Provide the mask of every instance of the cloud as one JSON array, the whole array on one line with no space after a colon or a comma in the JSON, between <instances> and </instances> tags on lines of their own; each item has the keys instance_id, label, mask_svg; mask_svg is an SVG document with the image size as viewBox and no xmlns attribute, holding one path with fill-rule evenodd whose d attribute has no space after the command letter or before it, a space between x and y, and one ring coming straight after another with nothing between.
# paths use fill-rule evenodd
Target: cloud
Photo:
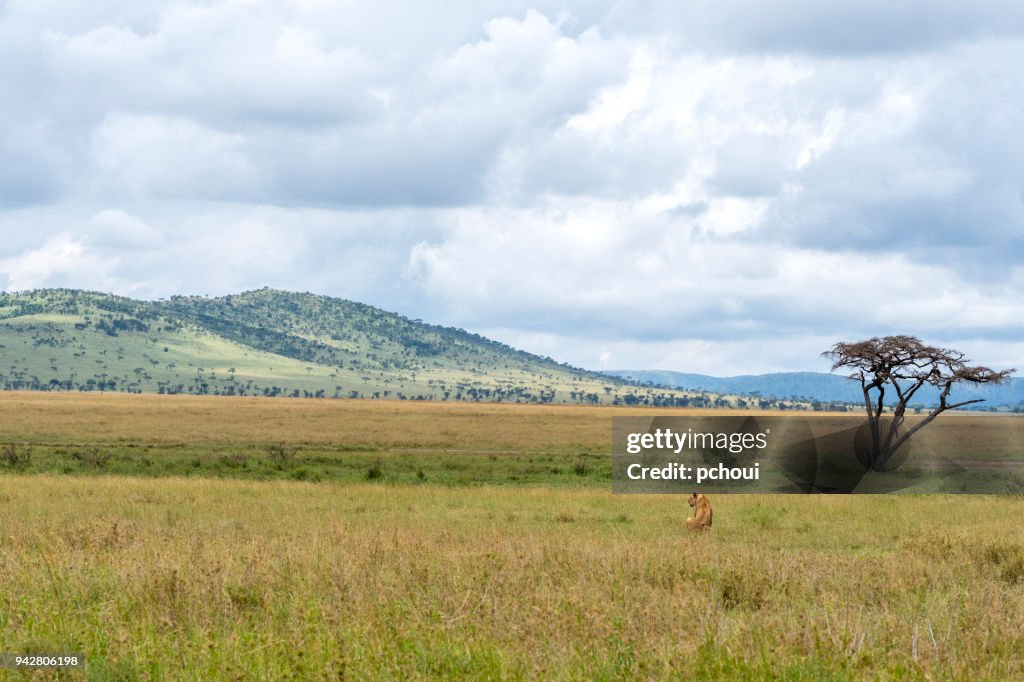
<instances>
[{"instance_id":1,"label":"cloud","mask_svg":"<svg viewBox=\"0 0 1024 682\"><path fill-rule=\"evenodd\" d=\"M420 242L410 256L409 273L433 296L443 300L476 327L496 321L534 332L572 329L593 339L623 340L631 337L664 340L689 337L718 340L814 335L824 328L845 331L912 329L945 335L952 321L961 331L1020 334L1024 305L1014 291L999 287L984 287L961 279L947 263L920 264L903 254L860 254L751 242L743 233L697 238L699 218L672 224L637 210L617 213L607 203L578 204L574 211L514 211L498 218L492 213L466 215L451 225L439 243Z\"/></svg>"},{"instance_id":2,"label":"cloud","mask_svg":"<svg viewBox=\"0 0 1024 682\"><path fill-rule=\"evenodd\" d=\"M189 116L206 123L232 127L244 123L292 125L321 125L365 119L378 104L368 87L374 72L373 62L357 49L325 43L313 28L291 23L269 4L223 2L208 4L177 3L167 6L150 29L108 24L77 33L46 31L43 36L47 59L61 79L64 94L82 97L86 107L113 107L140 112Z\"/></svg>"},{"instance_id":3,"label":"cloud","mask_svg":"<svg viewBox=\"0 0 1024 682\"><path fill-rule=\"evenodd\" d=\"M315 24L305 25L275 4L218 3L203 5L170 4L149 29L106 25L77 33L43 31L44 62L56 87L55 110L67 109L92 127L93 174L82 178L81 189L109 196L108 186L130 191L295 205L373 206L466 204L483 200L488 170L503 150L552 130L583 109L598 88L621 77L629 47L605 39L596 26L572 36L558 22L530 9L521 18L501 17L484 21L482 38L410 64L390 64L387 50L370 55L358 46L340 44Z\"/></svg>"},{"instance_id":4,"label":"cloud","mask_svg":"<svg viewBox=\"0 0 1024 682\"><path fill-rule=\"evenodd\" d=\"M482 329L484 335L504 339L515 346L529 348L538 354L553 356L574 365L588 367L599 371L638 368L666 369L699 373L710 371L719 376L732 376L794 370L829 371L829 364L819 358L819 354L836 342L832 336L802 336L754 341L746 339L733 340L692 338L662 341L600 340L565 334L527 333L515 328Z\"/></svg>"},{"instance_id":5,"label":"cloud","mask_svg":"<svg viewBox=\"0 0 1024 682\"><path fill-rule=\"evenodd\" d=\"M3 162L0 166L0 210L50 203L59 197L64 187L64 177L66 160L61 151L49 145L45 139L45 131L38 126L16 133L10 130L0 133L0 158Z\"/></svg>"},{"instance_id":6,"label":"cloud","mask_svg":"<svg viewBox=\"0 0 1024 682\"><path fill-rule=\"evenodd\" d=\"M1012 0L984 0L966 5L955 0L917 0L901 3L890 3L883 0L840 0L826 3L786 0L769 5L752 0L721 0L713 3L648 2L635 6L623 2L611 12L611 21L640 32L667 30L681 43L716 52L773 53L803 53L831 56L855 56L865 54L894 54L932 50L953 43L1018 35L1024 30L1024 9Z\"/></svg>"},{"instance_id":7,"label":"cloud","mask_svg":"<svg viewBox=\"0 0 1024 682\"><path fill-rule=\"evenodd\" d=\"M1024 248L1024 121L1017 66L1024 58L1024 8L1012 2L785 2L771 6L740 0L713 3L527 2L418 4L388 0L363 6L317 0L97 3L9 1L0 15L0 148L0 282L14 288L67 284L142 296L226 292L267 285L352 297L419 318L496 333L553 356L590 365L633 362L686 370L800 368L821 343L897 331L972 343L1001 361L1020 351Z\"/></svg>"},{"instance_id":8,"label":"cloud","mask_svg":"<svg viewBox=\"0 0 1024 682\"><path fill-rule=\"evenodd\" d=\"M225 294L267 285L291 290L324 292L394 309L398 307L415 316L422 303L401 276L410 250L419 239L437 237L436 219L416 209L339 212L334 210L285 208L226 203L186 202L175 200L152 207L141 200L80 215L77 210L59 209L0 212L0 233L11 238L0 242L0 272L17 273L19 288L56 285L60 282L149 298L163 297L178 293ZM37 258L51 252L67 253L67 259ZM31 231L24 227L27 220L33 221Z\"/></svg>"},{"instance_id":9,"label":"cloud","mask_svg":"<svg viewBox=\"0 0 1024 682\"><path fill-rule=\"evenodd\" d=\"M7 279L7 288L15 291L46 287L64 287L109 289L113 283L108 274L114 263L113 259L101 257L91 251L79 240L66 233L61 233L49 239L39 247L0 261L0 271Z\"/></svg>"},{"instance_id":10,"label":"cloud","mask_svg":"<svg viewBox=\"0 0 1024 682\"><path fill-rule=\"evenodd\" d=\"M111 113L96 127L92 140L92 166L95 170L94 191L98 196L121 197L139 195L157 198L226 198L241 193L256 173L240 148L244 141L241 135L223 133L205 128L190 120L159 116Z\"/></svg>"},{"instance_id":11,"label":"cloud","mask_svg":"<svg viewBox=\"0 0 1024 682\"><path fill-rule=\"evenodd\" d=\"M160 248L165 242L163 234L140 219L120 209L105 209L96 213L89 221L85 230L85 239L90 245L111 250L136 251Z\"/></svg>"}]
</instances>

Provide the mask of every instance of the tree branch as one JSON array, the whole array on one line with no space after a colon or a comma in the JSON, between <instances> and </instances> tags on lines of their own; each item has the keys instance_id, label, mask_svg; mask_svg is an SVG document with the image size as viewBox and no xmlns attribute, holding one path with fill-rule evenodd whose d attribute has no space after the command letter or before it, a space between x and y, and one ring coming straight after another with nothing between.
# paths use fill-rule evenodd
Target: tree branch
<instances>
[{"instance_id":1,"label":"tree branch","mask_svg":"<svg viewBox=\"0 0 1024 682\"><path fill-rule=\"evenodd\" d=\"M954 409L970 404L982 402L986 401L983 399L973 399L971 400L965 401L958 403L953 404L948 406L946 409Z\"/></svg>"},{"instance_id":2,"label":"tree branch","mask_svg":"<svg viewBox=\"0 0 1024 682\"><path fill-rule=\"evenodd\" d=\"M950 404L949 397L953 385L962 382L978 384L1003 383L1015 370L996 371L980 366L969 366L964 353L955 350L925 345L914 336L897 335L850 343L840 342L821 355L832 361L832 371L842 368L852 370L848 377L860 381L872 437L871 467L879 469L913 435L945 411L984 401L978 398ZM900 437L899 430L905 421L907 405L926 382L940 390L938 406ZM884 445L881 441L880 419L884 411L885 383L891 383L899 399L893 410L893 419L887 430ZM877 399L872 399L871 389L878 389ZM907 387L901 386L900 381L907 382Z\"/></svg>"}]
</instances>

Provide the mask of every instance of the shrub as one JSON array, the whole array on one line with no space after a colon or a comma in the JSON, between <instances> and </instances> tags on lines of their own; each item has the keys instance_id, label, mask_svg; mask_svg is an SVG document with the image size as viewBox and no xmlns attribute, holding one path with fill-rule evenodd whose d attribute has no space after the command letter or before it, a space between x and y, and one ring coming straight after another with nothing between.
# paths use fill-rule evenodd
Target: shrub
<instances>
[{"instance_id":1,"label":"shrub","mask_svg":"<svg viewBox=\"0 0 1024 682\"><path fill-rule=\"evenodd\" d=\"M220 462L224 465L230 468L244 468L248 466L248 458L245 454L235 453L237 454L224 455L220 458Z\"/></svg>"},{"instance_id":2,"label":"shrub","mask_svg":"<svg viewBox=\"0 0 1024 682\"><path fill-rule=\"evenodd\" d=\"M267 452L270 459L283 464L287 464L294 460L298 448L281 444L272 444L267 447Z\"/></svg>"},{"instance_id":3,"label":"shrub","mask_svg":"<svg viewBox=\"0 0 1024 682\"><path fill-rule=\"evenodd\" d=\"M24 468L31 464L32 456L32 448L29 446L24 446L20 448L16 445L12 443L3 445L2 456L3 461L11 468Z\"/></svg>"},{"instance_id":4,"label":"shrub","mask_svg":"<svg viewBox=\"0 0 1024 682\"><path fill-rule=\"evenodd\" d=\"M111 458L111 453L101 451L96 447L91 447L86 449L75 452L72 456L77 460L85 464L98 468L103 468L108 464Z\"/></svg>"}]
</instances>

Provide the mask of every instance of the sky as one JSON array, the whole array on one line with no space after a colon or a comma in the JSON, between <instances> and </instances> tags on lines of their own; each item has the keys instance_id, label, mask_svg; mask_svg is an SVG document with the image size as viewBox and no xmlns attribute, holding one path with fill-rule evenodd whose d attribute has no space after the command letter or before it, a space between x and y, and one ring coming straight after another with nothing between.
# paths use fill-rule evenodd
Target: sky
<instances>
[{"instance_id":1,"label":"sky","mask_svg":"<svg viewBox=\"0 0 1024 682\"><path fill-rule=\"evenodd\" d=\"M151 299L178 294L222 295L267 286L352 299L434 323L460 327L589 369L665 369L721 375L829 369L819 354L837 342L898 333L953 347L994 368L1024 367L1024 29L1024 4L1017 0L807 1L454 1L441 3L325 0L150 1L0 0L0 289L74 287Z\"/></svg>"}]
</instances>

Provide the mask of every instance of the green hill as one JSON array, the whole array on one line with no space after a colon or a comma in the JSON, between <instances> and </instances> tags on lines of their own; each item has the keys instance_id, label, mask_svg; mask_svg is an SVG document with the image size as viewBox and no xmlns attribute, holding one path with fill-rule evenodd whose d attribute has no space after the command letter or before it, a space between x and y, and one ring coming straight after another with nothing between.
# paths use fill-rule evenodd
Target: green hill
<instances>
[{"instance_id":1,"label":"green hill","mask_svg":"<svg viewBox=\"0 0 1024 682\"><path fill-rule=\"evenodd\" d=\"M714 405L716 397L699 393L631 385L628 381L574 368L461 330L427 324L363 304L322 296L265 289L215 298L178 296L154 302L78 290L55 289L0 294L0 386L8 390L54 390L403 399L673 405Z\"/></svg>"}]
</instances>

